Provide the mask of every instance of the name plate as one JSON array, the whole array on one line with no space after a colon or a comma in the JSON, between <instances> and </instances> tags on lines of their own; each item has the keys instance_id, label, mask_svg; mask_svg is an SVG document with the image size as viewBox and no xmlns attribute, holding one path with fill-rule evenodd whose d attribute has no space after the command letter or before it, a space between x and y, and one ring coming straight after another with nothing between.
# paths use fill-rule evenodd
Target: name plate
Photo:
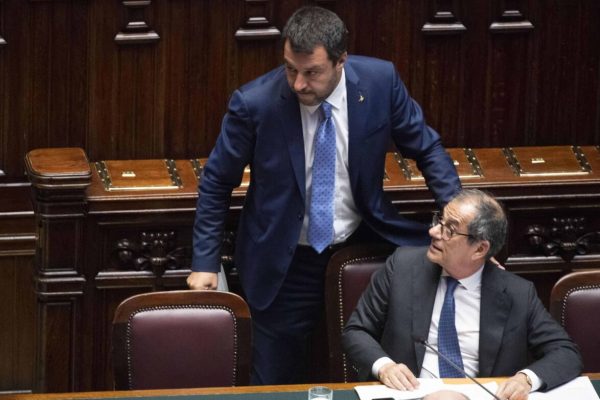
<instances>
[{"instance_id":1,"label":"name plate","mask_svg":"<svg viewBox=\"0 0 600 400\"><path fill-rule=\"evenodd\" d=\"M453 149L446 149L452 159L458 175L461 180L466 179L480 179L484 177L484 174L476 155L471 148L451 148ZM402 157L399 153L395 153L397 161L404 175L407 180L415 181L424 180L424 177L418 169L415 161Z\"/></svg>"},{"instance_id":2,"label":"name plate","mask_svg":"<svg viewBox=\"0 0 600 400\"><path fill-rule=\"evenodd\" d=\"M585 155L579 146L550 146L546 147L515 147L505 148L502 150L507 162L513 171L515 175L526 177L549 177L587 175L591 173L591 167Z\"/></svg>"},{"instance_id":3,"label":"name plate","mask_svg":"<svg viewBox=\"0 0 600 400\"><path fill-rule=\"evenodd\" d=\"M182 187L181 179L178 172L174 160L168 159L163 160L117 160L101 161L93 163L101 179L105 190L110 191L131 191L154 190L176 190Z\"/></svg>"}]
</instances>

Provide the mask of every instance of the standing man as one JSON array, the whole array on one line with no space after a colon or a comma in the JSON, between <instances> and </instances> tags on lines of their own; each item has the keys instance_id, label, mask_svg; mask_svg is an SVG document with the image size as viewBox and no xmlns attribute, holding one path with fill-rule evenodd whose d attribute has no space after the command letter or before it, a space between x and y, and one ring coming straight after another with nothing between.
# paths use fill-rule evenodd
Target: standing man
<instances>
[{"instance_id":1,"label":"standing man","mask_svg":"<svg viewBox=\"0 0 600 400\"><path fill-rule=\"evenodd\" d=\"M416 160L439 206L443 206L461 187L451 160L443 148L438 134L426 125L420 108L408 94L392 63L371 58L347 55L347 28L336 14L320 7L304 7L293 13L283 31L283 65L236 90L233 94L216 144L206 164L200 188L194 231L194 252L188 284L191 289L216 289L225 219L232 190L241 183L244 167L251 165L251 177L237 232L235 261L253 319L253 384L280 384L300 382L305 378L307 339L314 329L323 309L325 267L333 252L345 244L377 238L401 245L424 244L427 239L426 228L420 224L400 217L383 192L384 160L391 138L402 155Z\"/></svg>"},{"instance_id":2,"label":"standing man","mask_svg":"<svg viewBox=\"0 0 600 400\"><path fill-rule=\"evenodd\" d=\"M360 380L376 378L386 385L401 390L410 390L419 385L416 377L465 377L458 370L423 344L423 339L469 374L483 377L510 376L499 388L496 394L501 399L526 400L530 391L551 389L576 377L582 372L582 362L578 349L561 326L551 317L538 298L532 283L488 262L503 246L508 222L501 206L490 196L480 191L472 189L462 191L445 208L441 217L435 216L430 230L431 242L429 247L400 247L387 261L386 266L377 272L359 301L343 332L343 347L358 368Z\"/></svg>"}]
</instances>

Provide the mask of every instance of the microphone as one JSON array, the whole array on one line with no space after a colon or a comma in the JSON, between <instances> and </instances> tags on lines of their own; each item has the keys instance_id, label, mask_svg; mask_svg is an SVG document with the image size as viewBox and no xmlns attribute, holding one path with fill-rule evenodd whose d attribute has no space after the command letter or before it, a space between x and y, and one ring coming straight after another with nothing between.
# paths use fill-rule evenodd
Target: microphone
<instances>
[{"instance_id":1,"label":"microphone","mask_svg":"<svg viewBox=\"0 0 600 400\"><path fill-rule=\"evenodd\" d=\"M412 337L414 341L418 343L423 345L431 350L446 361L457 371L458 371L480 387L493 397L493 398L497 400L502 400L484 386L473 376L467 373L464 369L457 365L451 360L428 343L424 338L413 335Z\"/></svg>"}]
</instances>

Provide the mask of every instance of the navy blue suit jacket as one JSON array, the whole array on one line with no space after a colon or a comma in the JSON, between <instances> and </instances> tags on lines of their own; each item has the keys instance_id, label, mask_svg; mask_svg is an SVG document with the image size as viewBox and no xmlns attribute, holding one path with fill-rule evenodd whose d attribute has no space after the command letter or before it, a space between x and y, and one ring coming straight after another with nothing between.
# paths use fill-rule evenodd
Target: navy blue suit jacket
<instances>
[{"instance_id":1,"label":"navy blue suit jacket","mask_svg":"<svg viewBox=\"0 0 600 400\"><path fill-rule=\"evenodd\" d=\"M298 242L305 211L305 169L304 146L299 102L287 82L284 67L279 67L249 83L233 93L217 142L205 166L200 186L194 232L193 271L218 271L225 219L229 207L232 190L240 184L246 164L251 166L251 177L239 223L236 244L235 261L244 291L251 306L258 309L265 309L277 294L285 276ZM383 194L383 178L385 159L391 138L403 156L415 159L439 205L446 204L461 186L452 161L443 148L438 134L426 125L421 109L408 94L392 63L367 57L349 56L345 66L348 107L349 141L348 165L353 198L364 222L379 235L398 246L428 243L427 228L421 224L402 218Z\"/></svg>"},{"instance_id":2,"label":"navy blue suit jacket","mask_svg":"<svg viewBox=\"0 0 600 400\"><path fill-rule=\"evenodd\" d=\"M388 259L385 267L376 272L344 328L343 337L343 347L358 370L359 379L364 380L372 379L371 370L373 364L377 359L386 356L399 363L404 363L415 375L419 376L425 353L424 345L415 342L413 338L428 338L437 288L442 271L441 267L429 261L426 256L427 247L405 247L399 249ZM544 382L543 390L549 390L578 376L582 369L582 361L576 346L564 330L549 314L537 296L533 283L488 263L483 269L481 287L479 354L479 377L512 376L521 369L528 368L537 374Z\"/></svg>"}]
</instances>

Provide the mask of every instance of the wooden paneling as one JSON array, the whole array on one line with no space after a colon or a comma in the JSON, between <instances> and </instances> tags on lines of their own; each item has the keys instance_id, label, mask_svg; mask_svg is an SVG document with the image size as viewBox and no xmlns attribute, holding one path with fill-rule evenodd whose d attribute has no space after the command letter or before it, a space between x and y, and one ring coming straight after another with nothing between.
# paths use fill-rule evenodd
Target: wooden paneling
<instances>
[{"instance_id":1,"label":"wooden paneling","mask_svg":"<svg viewBox=\"0 0 600 400\"><path fill-rule=\"evenodd\" d=\"M33 211L30 199L30 186L0 186L3 199L0 203L0 316L0 385L0 391L25 392L33 390L33 376L35 333L35 310L36 298L33 288L35 241L35 231Z\"/></svg>"},{"instance_id":2,"label":"wooden paneling","mask_svg":"<svg viewBox=\"0 0 600 400\"><path fill-rule=\"evenodd\" d=\"M233 89L281 63L281 47L276 35L294 9L305 4L318 4L336 11L348 24L351 52L390 59L395 63L414 97L421 103L431 125L441 133L447 147L570 144L588 145L600 142L600 34L600 4L597 0L559 1L523 0L429 0L425 1L391 0L382 1L236 0L108 1L98 0L27 1L0 0L0 69L0 168L6 175L2 181L24 181L23 156L27 150L41 147L70 146L83 147L92 159L194 158L207 156L215 143L228 99Z\"/></svg>"}]
</instances>

